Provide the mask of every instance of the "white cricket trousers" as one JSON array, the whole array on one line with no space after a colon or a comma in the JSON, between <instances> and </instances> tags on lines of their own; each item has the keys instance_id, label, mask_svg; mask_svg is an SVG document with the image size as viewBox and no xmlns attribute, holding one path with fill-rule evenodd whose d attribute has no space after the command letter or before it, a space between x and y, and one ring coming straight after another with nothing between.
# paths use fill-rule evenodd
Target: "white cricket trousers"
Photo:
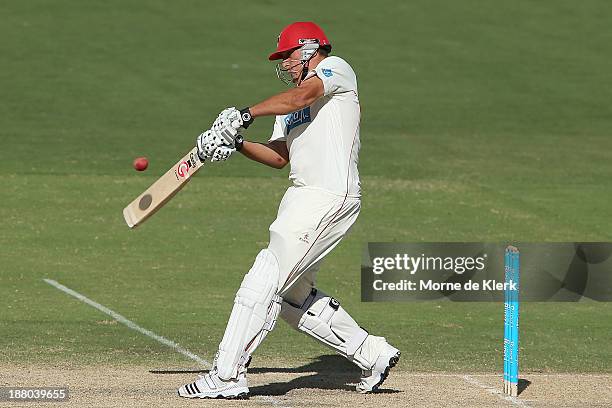
<instances>
[{"instance_id":1,"label":"white cricket trousers","mask_svg":"<svg viewBox=\"0 0 612 408\"><path fill-rule=\"evenodd\" d=\"M315 285L316 273L322 260L344 237L358 217L360 209L360 198L337 194L317 188L292 186L288 188L279 206L277 218L270 226L270 241L268 249L277 257L280 269L278 294L287 300L301 303Z\"/></svg>"},{"instance_id":2,"label":"white cricket trousers","mask_svg":"<svg viewBox=\"0 0 612 408\"><path fill-rule=\"evenodd\" d=\"M361 349L368 335L340 306L335 299L315 290L316 273L322 260L344 237L357 218L360 210L360 198L336 194L315 188L293 186L288 189L280 204L277 217L270 227L270 241L267 251L261 251L251 269L245 277L237 294L224 336L215 359L220 378L224 379L237 378L250 361L250 356L273 328L279 315L293 327L303 331L336 350L358 364L362 359L361 368L373 367L369 360L363 360ZM266 283L266 268L275 268L268 273L275 275ZM272 289L276 290L276 294L269 294ZM308 298L312 298L310 304L306 304Z\"/></svg>"}]
</instances>

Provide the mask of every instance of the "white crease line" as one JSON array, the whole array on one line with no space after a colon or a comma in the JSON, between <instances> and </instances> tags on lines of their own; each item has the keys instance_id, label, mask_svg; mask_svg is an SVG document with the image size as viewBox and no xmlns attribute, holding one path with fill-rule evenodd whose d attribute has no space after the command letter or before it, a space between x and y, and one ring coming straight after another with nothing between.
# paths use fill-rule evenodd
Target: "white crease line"
<instances>
[{"instance_id":1,"label":"white crease line","mask_svg":"<svg viewBox=\"0 0 612 408\"><path fill-rule=\"evenodd\" d=\"M138 332L158 341L163 344L172 348L187 357L203 366L209 368L213 365L206 360L180 346L180 345L162 336L156 334L148 330L143 328L130 320L108 308L67 287L51 279L42 279L47 283L68 294L89 305L110 316L117 321ZM260 399L275 406L288 407L282 404L282 401L276 399L270 396L264 396Z\"/></svg>"},{"instance_id":2,"label":"white crease line","mask_svg":"<svg viewBox=\"0 0 612 408\"><path fill-rule=\"evenodd\" d=\"M552 373L548 374L540 373L528 373L522 372L520 376L527 377L570 377L599 378L612 378L612 374L601 374L579 373Z\"/></svg>"},{"instance_id":3,"label":"white crease line","mask_svg":"<svg viewBox=\"0 0 612 408\"><path fill-rule=\"evenodd\" d=\"M415 372L409 373L402 373L402 376L409 377L423 377L430 378L457 377L465 375L469 375L471 377L481 377L485 378L492 377L500 377L500 374L488 373L447 373L425 372L421 373ZM540 373L534 373L522 372L521 376L525 378L538 377L567 377L600 378L605 379L612 378L612 374L601 374L579 373L552 373L548 374ZM316 371L311 373L316 374Z\"/></svg>"},{"instance_id":4,"label":"white crease line","mask_svg":"<svg viewBox=\"0 0 612 408\"><path fill-rule=\"evenodd\" d=\"M211 363L204 359L180 346L180 345L162 336L156 334L148 330L143 328L130 320L108 308L65 286L51 279L42 279L47 283L89 305L110 316L118 322L123 324L129 328L141 333L167 346L172 348L183 355L205 367L210 367Z\"/></svg>"},{"instance_id":5,"label":"white crease line","mask_svg":"<svg viewBox=\"0 0 612 408\"><path fill-rule=\"evenodd\" d=\"M274 406L277 406L281 408L289 408L291 407L287 405L283 405L282 401L276 399L270 396L259 396L255 398L265 401L269 403Z\"/></svg>"},{"instance_id":6,"label":"white crease line","mask_svg":"<svg viewBox=\"0 0 612 408\"><path fill-rule=\"evenodd\" d=\"M510 402L518 406L529 407L529 405L524 401L515 397L509 396L504 394L499 390L495 388L489 386L473 378L469 375L460 375L466 382L476 385L494 395L505 401Z\"/></svg>"}]
</instances>

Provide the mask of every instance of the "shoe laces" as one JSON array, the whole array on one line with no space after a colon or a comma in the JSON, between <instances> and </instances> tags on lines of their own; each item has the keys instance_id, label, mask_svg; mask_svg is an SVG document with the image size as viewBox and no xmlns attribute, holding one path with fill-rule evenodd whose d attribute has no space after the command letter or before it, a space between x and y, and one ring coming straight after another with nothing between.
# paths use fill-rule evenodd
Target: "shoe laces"
<instances>
[{"instance_id":1,"label":"shoe laces","mask_svg":"<svg viewBox=\"0 0 612 408\"><path fill-rule=\"evenodd\" d=\"M217 368L215 364L207 373L203 374L199 374L198 377L199 379L203 379L207 376L208 376L212 379L211 380L213 379L213 375L217 377L218 379L217 372Z\"/></svg>"}]
</instances>

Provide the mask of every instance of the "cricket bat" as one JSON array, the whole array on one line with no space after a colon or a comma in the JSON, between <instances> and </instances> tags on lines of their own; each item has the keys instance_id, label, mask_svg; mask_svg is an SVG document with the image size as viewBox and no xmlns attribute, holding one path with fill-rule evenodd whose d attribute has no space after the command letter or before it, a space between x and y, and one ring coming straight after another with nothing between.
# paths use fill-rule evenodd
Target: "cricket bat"
<instances>
[{"instance_id":1,"label":"cricket bat","mask_svg":"<svg viewBox=\"0 0 612 408\"><path fill-rule=\"evenodd\" d=\"M124 208L123 213L125 221L130 228L134 228L142 223L152 215L164 205L177 193L184 187L195 173L203 166L204 162L197 154L197 147L194 147L169 170L156 181L146 190L128 205Z\"/></svg>"}]
</instances>

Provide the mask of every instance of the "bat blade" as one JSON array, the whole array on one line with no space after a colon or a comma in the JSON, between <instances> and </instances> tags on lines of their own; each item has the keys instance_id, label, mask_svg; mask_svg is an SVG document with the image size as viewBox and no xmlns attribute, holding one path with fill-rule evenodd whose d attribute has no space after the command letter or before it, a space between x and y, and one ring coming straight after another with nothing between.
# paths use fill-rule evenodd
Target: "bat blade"
<instances>
[{"instance_id":1,"label":"bat blade","mask_svg":"<svg viewBox=\"0 0 612 408\"><path fill-rule=\"evenodd\" d=\"M200 159L197 153L197 147L194 147L170 169L157 180L146 190L124 208L123 213L125 221L130 228L134 228L142 223L162 207L189 182L191 178L203 165L204 161Z\"/></svg>"}]
</instances>

